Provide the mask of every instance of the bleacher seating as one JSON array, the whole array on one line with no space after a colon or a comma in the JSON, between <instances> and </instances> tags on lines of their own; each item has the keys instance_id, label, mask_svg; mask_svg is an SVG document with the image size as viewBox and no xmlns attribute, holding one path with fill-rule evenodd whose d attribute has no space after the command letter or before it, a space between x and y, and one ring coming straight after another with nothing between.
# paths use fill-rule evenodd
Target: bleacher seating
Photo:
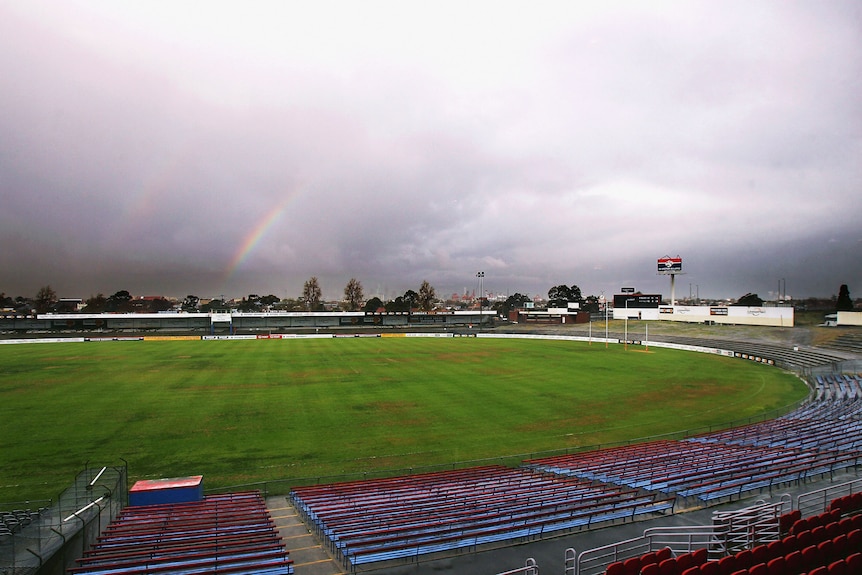
<instances>
[{"instance_id":1,"label":"bleacher seating","mask_svg":"<svg viewBox=\"0 0 862 575\"><path fill-rule=\"evenodd\" d=\"M856 467L862 463L862 406L855 402L815 402L799 409L785 417L678 441L665 440L610 449L545 458L528 462L531 468L548 472L646 489L707 503L789 483L804 481L817 476Z\"/></svg>"},{"instance_id":2,"label":"bleacher seating","mask_svg":"<svg viewBox=\"0 0 862 575\"><path fill-rule=\"evenodd\" d=\"M35 510L27 508L28 509L12 509L8 511L0 511L0 538L13 535L29 525L34 521L38 520L44 510L43 508Z\"/></svg>"},{"instance_id":3,"label":"bleacher seating","mask_svg":"<svg viewBox=\"0 0 862 575\"><path fill-rule=\"evenodd\" d=\"M127 507L105 530L92 548L78 562L78 566L66 571L71 575L123 575L135 573L146 573L166 575L221 574L244 575L284 575L293 573L292 563L259 492L241 493L210 496L199 502L135 506Z\"/></svg>"},{"instance_id":4,"label":"bleacher seating","mask_svg":"<svg viewBox=\"0 0 862 575\"><path fill-rule=\"evenodd\" d=\"M346 566L412 557L443 551L476 547L488 543L528 538L561 530L581 528L609 521L629 519L644 514L670 510L674 501L638 490L598 484L588 481L533 472L528 469L513 469L500 466L485 467L378 480L294 488L291 494L294 505L330 544L331 550L342 558Z\"/></svg>"}]
</instances>

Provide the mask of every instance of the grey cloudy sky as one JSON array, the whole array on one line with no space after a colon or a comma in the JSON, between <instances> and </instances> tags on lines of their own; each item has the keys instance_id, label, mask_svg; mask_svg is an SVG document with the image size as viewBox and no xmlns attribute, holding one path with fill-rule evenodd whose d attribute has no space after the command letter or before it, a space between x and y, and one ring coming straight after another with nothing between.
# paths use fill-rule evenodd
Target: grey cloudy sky
<instances>
[{"instance_id":1,"label":"grey cloudy sky","mask_svg":"<svg viewBox=\"0 0 862 575\"><path fill-rule=\"evenodd\" d=\"M351 276L362 281L366 294L393 297L428 280L441 295L475 289L480 269L489 292L543 294L553 285L577 283L585 294L616 293L622 285L669 295L669 279L655 275L657 257L682 255L686 275L677 277L677 297L688 295L690 283L702 297L774 296L781 279L790 297L830 296L845 282L855 298L862 294L862 3L846 1L594 2L214 1L0 1L0 292L29 296L48 283L64 298L127 290L136 295L242 296L252 293L296 297L309 276L318 276L326 297L339 297Z\"/></svg>"}]
</instances>

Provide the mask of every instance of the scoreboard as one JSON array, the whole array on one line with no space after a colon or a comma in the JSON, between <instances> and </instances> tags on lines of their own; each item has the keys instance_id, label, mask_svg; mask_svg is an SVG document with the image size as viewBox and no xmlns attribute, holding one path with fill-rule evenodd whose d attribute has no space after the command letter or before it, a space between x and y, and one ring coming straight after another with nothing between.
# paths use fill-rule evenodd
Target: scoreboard
<instances>
[{"instance_id":1,"label":"scoreboard","mask_svg":"<svg viewBox=\"0 0 862 575\"><path fill-rule=\"evenodd\" d=\"M614 308L622 309L627 307L630 309L653 309L658 308L661 303L661 294L636 294L614 294Z\"/></svg>"}]
</instances>

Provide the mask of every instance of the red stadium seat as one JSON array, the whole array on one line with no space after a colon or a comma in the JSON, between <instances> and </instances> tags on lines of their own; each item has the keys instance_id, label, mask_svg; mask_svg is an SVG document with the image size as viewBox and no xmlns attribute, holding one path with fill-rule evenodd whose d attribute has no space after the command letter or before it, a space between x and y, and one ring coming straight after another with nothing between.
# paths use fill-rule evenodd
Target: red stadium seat
<instances>
[{"instance_id":1,"label":"red stadium seat","mask_svg":"<svg viewBox=\"0 0 862 575\"><path fill-rule=\"evenodd\" d=\"M827 532L825 527L823 525L819 525L811 529L811 533L814 544L818 544L825 540L830 539Z\"/></svg>"},{"instance_id":2,"label":"red stadium seat","mask_svg":"<svg viewBox=\"0 0 862 575\"><path fill-rule=\"evenodd\" d=\"M673 550L669 547L664 547L656 552L656 563L660 563L665 560L673 557Z\"/></svg>"},{"instance_id":3,"label":"red stadium seat","mask_svg":"<svg viewBox=\"0 0 862 575\"><path fill-rule=\"evenodd\" d=\"M692 553L684 553L676 557L677 570L681 573L695 565L694 557Z\"/></svg>"},{"instance_id":4,"label":"red stadium seat","mask_svg":"<svg viewBox=\"0 0 862 575\"><path fill-rule=\"evenodd\" d=\"M795 550L785 556L785 562L788 572L795 574L802 573L804 564L801 551Z\"/></svg>"},{"instance_id":5,"label":"red stadium seat","mask_svg":"<svg viewBox=\"0 0 862 575\"><path fill-rule=\"evenodd\" d=\"M808 525L808 529L811 530L819 526L822 526L822 515L813 515L807 519Z\"/></svg>"},{"instance_id":6,"label":"red stadium seat","mask_svg":"<svg viewBox=\"0 0 862 575\"><path fill-rule=\"evenodd\" d=\"M754 547L751 550L752 555L754 564L765 563L771 558L768 548L766 544L762 544Z\"/></svg>"},{"instance_id":7,"label":"red stadium seat","mask_svg":"<svg viewBox=\"0 0 862 575\"><path fill-rule=\"evenodd\" d=\"M782 540L782 546L785 550L785 554L798 549L798 538L794 535L786 535Z\"/></svg>"},{"instance_id":8,"label":"red stadium seat","mask_svg":"<svg viewBox=\"0 0 862 575\"><path fill-rule=\"evenodd\" d=\"M795 522L801 519L801 512L798 510L794 510L790 512L782 515L781 515L779 519L780 532L783 534L789 533L791 529Z\"/></svg>"},{"instance_id":9,"label":"red stadium seat","mask_svg":"<svg viewBox=\"0 0 862 575\"><path fill-rule=\"evenodd\" d=\"M748 569L748 575L769 575L769 569L766 564L762 563L757 563Z\"/></svg>"},{"instance_id":10,"label":"red stadium seat","mask_svg":"<svg viewBox=\"0 0 862 575\"><path fill-rule=\"evenodd\" d=\"M649 552L640 556L640 562L642 567L654 563L658 563L659 561L657 552Z\"/></svg>"},{"instance_id":11,"label":"red stadium seat","mask_svg":"<svg viewBox=\"0 0 862 575\"><path fill-rule=\"evenodd\" d=\"M769 575L798 575L796 574L790 574L787 570L786 562L784 557L776 557L771 559L767 564Z\"/></svg>"},{"instance_id":12,"label":"red stadium seat","mask_svg":"<svg viewBox=\"0 0 862 575\"><path fill-rule=\"evenodd\" d=\"M856 551L862 551L862 530L858 529L854 529L847 533L847 540L849 549ZM861 513L858 517L862 517Z\"/></svg>"},{"instance_id":13,"label":"red stadium seat","mask_svg":"<svg viewBox=\"0 0 862 575\"><path fill-rule=\"evenodd\" d=\"M729 555L722 558L718 561L719 571L719 575L730 575L738 570L738 566L736 558L734 555Z\"/></svg>"},{"instance_id":14,"label":"red stadium seat","mask_svg":"<svg viewBox=\"0 0 862 575\"><path fill-rule=\"evenodd\" d=\"M797 549L801 551L801 550L810 545L815 544L811 531L805 530L796 534L797 544Z\"/></svg>"},{"instance_id":15,"label":"red stadium seat","mask_svg":"<svg viewBox=\"0 0 862 575\"><path fill-rule=\"evenodd\" d=\"M821 565L820 555L817 546L811 545L801 551L802 557L802 567L807 570L811 570Z\"/></svg>"},{"instance_id":16,"label":"red stadium seat","mask_svg":"<svg viewBox=\"0 0 862 575\"><path fill-rule=\"evenodd\" d=\"M828 568L825 566L820 566L815 568L808 572L808 575L828 575Z\"/></svg>"},{"instance_id":17,"label":"red stadium seat","mask_svg":"<svg viewBox=\"0 0 862 575\"><path fill-rule=\"evenodd\" d=\"M646 565L641 568L640 575L661 575L661 570L660 572L659 564L655 563L651 563Z\"/></svg>"},{"instance_id":18,"label":"red stadium seat","mask_svg":"<svg viewBox=\"0 0 862 575\"><path fill-rule=\"evenodd\" d=\"M682 571L681 575L702 575L702 572L699 566L692 566Z\"/></svg>"},{"instance_id":19,"label":"red stadium seat","mask_svg":"<svg viewBox=\"0 0 862 575\"><path fill-rule=\"evenodd\" d=\"M744 549L736 554L736 559L737 569L747 569L755 563L752 551L748 549Z\"/></svg>"},{"instance_id":20,"label":"red stadium seat","mask_svg":"<svg viewBox=\"0 0 862 575\"><path fill-rule=\"evenodd\" d=\"M784 548L784 544L782 540L777 540L769 543L767 546L769 553L769 557L770 559L783 556L787 553Z\"/></svg>"},{"instance_id":21,"label":"red stadium seat","mask_svg":"<svg viewBox=\"0 0 862 575\"><path fill-rule=\"evenodd\" d=\"M700 575L722 575L720 569L719 562L715 561L707 561L699 566L700 571Z\"/></svg>"},{"instance_id":22,"label":"red stadium seat","mask_svg":"<svg viewBox=\"0 0 862 575\"><path fill-rule=\"evenodd\" d=\"M843 558L846 556L849 549L848 546L848 540L846 534L840 534L832 539L833 553L835 558Z\"/></svg>"},{"instance_id":23,"label":"red stadium seat","mask_svg":"<svg viewBox=\"0 0 862 575\"><path fill-rule=\"evenodd\" d=\"M634 557L627 559L623 562L625 575L637 575L640 571L641 566L640 557Z\"/></svg>"},{"instance_id":24,"label":"red stadium seat","mask_svg":"<svg viewBox=\"0 0 862 575\"><path fill-rule=\"evenodd\" d=\"M828 565L828 571L829 575L859 575L858 573L854 574L851 574L848 570L846 563L842 560L838 560L833 562Z\"/></svg>"},{"instance_id":25,"label":"red stadium seat","mask_svg":"<svg viewBox=\"0 0 862 575\"><path fill-rule=\"evenodd\" d=\"M792 525L790 529L790 534L797 534L801 532L810 530L807 519L801 518L795 521Z\"/></svg>"},{"instance_id":26,"label":"red stadium seat","mask_svg":"<svg viewBox=\"0 0 862 575\"><path fill-rule=\"evenodd\" d=\"M693 552L692 554L695 564L704 565L709 559L709 550L706 548L702 548Z\"/></svg>"},{"instance_id":27,"label":"red stadium seat","mask_svg":"<svg viewBox=\"0 0 862 575\"><path fill-rule=\"evenodd\" d=\"M821 541L817 546L818 552L820 559L821 564L827 565L834 560L834 548L831 540Z\"/></svg>"},{"instance_id":28,"label":"red stadium seat","mask_svg":"<svg viewBox=\"0 0 862 575\"><path fill-rule=\"evenodd\" d=\"M847 565L850 573L862 573L862 552L854 552L846 557L844 561Z\"/></svg>"},{"instance_id":29,"label":"red stadium seat","mask_svg":"<svg viewBox=\"0 0 862 575\"><path fill-rule=\"evenodd\" d=\"M625 575L625 568L623 562L618 561L608 565L605 571L605 575Z\"/></svg>"},{"instance_id":30,"label":"red stadium seat","mask_svg":"<svg viewBox=\"0 0 862 575\"><path fill-rule=\"evenodd\" d=\"M659 575L679 575L679 568L676 563L676 558L670 558L664 560L659 563Z\"/></svg>"}]
</instances>

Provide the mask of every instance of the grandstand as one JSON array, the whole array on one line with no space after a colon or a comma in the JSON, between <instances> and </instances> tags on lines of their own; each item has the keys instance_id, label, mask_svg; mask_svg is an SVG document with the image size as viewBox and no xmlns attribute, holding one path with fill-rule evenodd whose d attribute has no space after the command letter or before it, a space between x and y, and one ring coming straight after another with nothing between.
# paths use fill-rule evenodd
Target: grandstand
<instances>
[{"instance_id":1,"label":"grandstand","mask_svg":"<svg viewBox=\"0 0 862 575\"><path fill-rule=\"evenodd\" d=\"M257 492L210 496L200 502L168 503L127 507L103 532L95 543L78 562L79 566L67 570L68 575L119 575L137 573L148 573L168 575L191 575L199 573L220 573L236 575L287 575L293 573L292 562L268 512L263 497Z\"/></svg>"}]
</instances>

